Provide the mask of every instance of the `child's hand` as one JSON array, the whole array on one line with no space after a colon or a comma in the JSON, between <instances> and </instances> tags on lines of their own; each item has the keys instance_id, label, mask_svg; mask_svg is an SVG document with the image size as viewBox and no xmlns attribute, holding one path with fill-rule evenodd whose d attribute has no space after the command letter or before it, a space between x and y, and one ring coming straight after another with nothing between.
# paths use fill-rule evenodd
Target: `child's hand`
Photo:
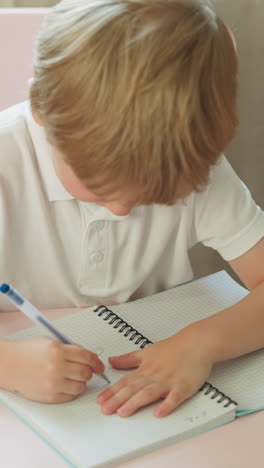
<instances>
[{"instance_id":1,"label":"child's hand","mask_svg":"<svg viewBox=\"0 0 264 468\"><path fill-rule=\"evenodd\" d=\"M111 357L109 360L112 366L119 369L137 368L98 396L97 400L101 407L101 411L107 415L116 413L124 417L129 416L142 407L161 399L164 400L154 409L154 416L159 417L166 416L184 401L198 391L207 378L211 370L213 363L210 359L210 351L193 326L185 329L170 338L156 343L142 350L137 351L118 357Z\"/></svg>"},{"instance_id":2,"label":"child's hand","mask_svg":"<svg viewBox=\"0 0 264 468\"><path fill-rule=\"evenodd\" d=\"M86 389L86 382L90 380L94 372L99 373L104 372L104 366L95 353L93 353L78 345L66 345L46 337L37 337L35 338L6 342L7 348L7 356L5 360L5 373L6 389L20 393L25 397L32 400L49 403L59 403L69 401L74 399Z\"/></svg>"}]
</instances>

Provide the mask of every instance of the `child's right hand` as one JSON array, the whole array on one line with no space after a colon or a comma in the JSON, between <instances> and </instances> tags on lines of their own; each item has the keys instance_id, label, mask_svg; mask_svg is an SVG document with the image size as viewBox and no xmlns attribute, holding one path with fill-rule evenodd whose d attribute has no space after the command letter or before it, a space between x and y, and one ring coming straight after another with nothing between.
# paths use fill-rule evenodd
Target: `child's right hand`
<instances>
[{"instance_id":1,"label":"child's right hand","mask_svg":"<svg viewBox=\"0 0 264 468\"><path fill-rule=\"evenodd\" d=\"M48 403L60 403L69 401L74 399L85 390L87 381L89 381L94 373L102 373L104 370L104 365L97 355L78 345L66 345L46 337L34 337L34 338L16 341L4 341L4 356L2 356L4 364L4 375L0 376L3 383L2 388L19 393L28 399Z\"/></svg>"}]
</instances>

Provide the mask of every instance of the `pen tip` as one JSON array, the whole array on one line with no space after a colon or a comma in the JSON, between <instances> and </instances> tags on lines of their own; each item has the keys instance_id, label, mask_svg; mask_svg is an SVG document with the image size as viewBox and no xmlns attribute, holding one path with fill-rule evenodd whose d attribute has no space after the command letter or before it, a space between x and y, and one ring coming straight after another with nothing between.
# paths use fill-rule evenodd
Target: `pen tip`
<instances>
[{"instance_id":1,"label":"pen tip","mask_svg":"<svg viewBox=\"0 0 264 468\"><path fill-rule=\"evenodd\" d=\"M104 378L107 383L110 384L111 384L111 382L108 377L104 374Z\"/></svg>"}]
</instances>

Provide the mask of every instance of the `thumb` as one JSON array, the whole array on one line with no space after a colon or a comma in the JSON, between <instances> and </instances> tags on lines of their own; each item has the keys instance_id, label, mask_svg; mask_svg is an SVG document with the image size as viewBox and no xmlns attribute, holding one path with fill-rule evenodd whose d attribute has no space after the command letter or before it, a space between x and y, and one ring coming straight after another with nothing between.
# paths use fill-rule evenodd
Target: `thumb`
<instances>
[{"instance_id":1,"label":"thumb","mask_svg":"<svg viewBox=\"0 0 264 468\"><path fill-rule=\"evenodd\" d=\"M132 368L137 367L140 365L141 361L141 352L139 351L135 351L119 356L114 356L109 358L109 361L112 366L113 367L117 369L128 369Z\"/></svg>"}]
</instances>

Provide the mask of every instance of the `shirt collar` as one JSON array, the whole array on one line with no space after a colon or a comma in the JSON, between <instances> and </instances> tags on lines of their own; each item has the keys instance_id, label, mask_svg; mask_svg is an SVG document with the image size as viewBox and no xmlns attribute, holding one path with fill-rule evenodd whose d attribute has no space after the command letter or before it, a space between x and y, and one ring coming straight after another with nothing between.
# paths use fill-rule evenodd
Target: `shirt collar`
<instances>
[{"instance_id":1,"label":"shirt collar","mask_svg":"<svg viewBox=\"0 0 264 468\"><path fill-rule=\"evenodd\" d=\"M46 138L45 132L43 127L36 123L32 115L29 101L26 102L26 120L35 151L40 171L49 201L63 201L75 199L65 188L57 176L54 167L52 157L52 149Z\"/></svg>"},{"instance_id":2,"label":"shirt collar","mask_svg":"<svg viewBox=\"0 0 264 468\"><path fill-rule=\"evenodd\" d=\"M33 144L39 168L49 201L53 202L56 201L63 201L76 200L64 187L57 175L53 164L52 155L52 149L47 140L44 128L35 122L31 110L29 100L26 103L26 120L28 128ZM81 202L82 205L89 207L89 211L92 211L95 216L104 219L121 221L129 217L129 214L124 216L117 216L105 207L92 203Z\"/></svg>"}]
</instances>

